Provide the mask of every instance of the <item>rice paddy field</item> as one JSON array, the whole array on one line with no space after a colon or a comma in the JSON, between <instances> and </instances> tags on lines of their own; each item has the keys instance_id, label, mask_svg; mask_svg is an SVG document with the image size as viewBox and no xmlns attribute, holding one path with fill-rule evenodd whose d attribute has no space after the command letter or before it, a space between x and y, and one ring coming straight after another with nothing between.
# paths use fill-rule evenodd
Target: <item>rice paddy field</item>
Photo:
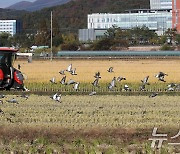
<instances>
[{"instance_id":1,"label":"rice paddy field","mask_svg":"<svg viewBox=\"0 0 180 154\"><path fill-rule=\"evenodd\" d=\"M100 93L104 93L109 92L108 87L109 83L112 81L113 77L121 76L122 77L126 77L126 81L117 82L117 87L112 90L120 93L126 83L133 91L138 91L141 84L141 80L142 80L147 76L149 76L149 81L150 85L146 86L146 90L151 92L152 91L166 91L168 83L180 83L180 73L180 60L173 60L169 59L163 60L118 60L90 60L86 59L82 60L70 60L72 59L66 60L61 59L59 60L53 60L52 62L49 60L36 60L31 63L27 63L27 61L16 61L14 65L16 68L19 63L21 66L21 70L25 75L26 78L25 83L26 87L32 91L49 91L70 92L74 92L73 86L65 86L60 84L60 80L61 80L63 76L59 74L59 70L66 70L71 63L74 70L75 67L77 75L72 76L69 72L65 72L66 76L66 83L71 79L75 80L76 82L80 82L79 89L79 93L82 92L82 93L87 92L96 91ZM100 88L96 88L91 84L94 80L95 71L97 72L100 71L102 77L99 82ZM160 71L164 72L169 75L165 77L166 83L161 82L154 76ZM52 85L49 80L55 77L57 84ZM108 73L107 71L109 67L114 67L114 73Z\"/></svg>"},{"instance_id":2,"label":"rice paddy field","mask_svg":"<svg viewBox=\"0 0 180 154\"><path fill-rule=\"evenodd\" d=\"M116 96L112 95L96 96L63 96L61 103L53 101L49 96L44 96L30 95L28 99L10 95L8 95L3 99L4 103L0 106L4 113L1 113L0 118L1 123L0 130L0 149L1 153L16 152L21 153L41 153L45 152L50 153L126 153L152 153L157 150L151 148L151 142L147 139L152 138L152 131L154 127L158 127L158 133L164 133L173 136L178 133L180 124L180 114L179 109L180 107L179 96L159 96L154 98L150 98L146 96ZM168 146L167 140L159 151L159 153L164 153L179 152L180 148L179 146ZM19 104L14 104L8 103L5 101L14 97L18 100ZM174 141L178 142L180 138L176 138Z\"/></svg>"},{"instance_id":3,"label":"rice paddy field","mask_svg":"<svg viewBox=\"0 0 180 154\"><path fill-rule=\"evenodd\" d=\"M180 125L180 96L176 95L172 96L164 95L159 95L153 98L141 95L137 96L107 95L96 95L92 96L84 95L68 95L62 94L62 102L60 103L51 99L48 93L45 95L38 95L30 94L28 99L23 98L18 95L6 95L0 107L3 112L0 112L0 153L40 153L87 154L155 154L173 154L180 153L180 145L170 145L167 143L180 143L179 131ZM17 62L13 65L21 64L21 71L27 75L26 86L32 88L37 88L47 86L55 87L53 93L57 92L61 93L60 83L53 85L49 85L49 80L54 76L59 82L62 77L58 72L63 69L66 69L68 65L72 63L73 67L77 69L77 76L72 76L67 73L67 78L76 80L85 85L90 84L94 79L94 73L100 70L102 78L101 81L101 87L110 82L114 76L124 76L128 79L122 84L138 85L143 78L148 75L150 76L150 86L156 86L160 87L172 82L176 83L180 83L180 61L176 60L137 60L132 61L114 60L111 61L107 60L78 60L80 61L72 60L44 61L34 61L31 63L22 60ZM164 140L162 146L158 148L158 140L153 148L150 138L155 138L152 133L155 127L158 127L157 134L167 134L166 140ZM154 75L161 70L169 75L165 78L168 83L159 83ZM18 100L18 104L9 103L5 101L14 98ZM108 73L107 70L110 66L114 67L114 73ZM89 91L94 90L90 88Z\"/></svg>"},{"instance_id":4,"label":"rice paddy field","mask_svg":"<svg viewBox=\"0 0 180 154\"><path fill-rule=\"evenodd\" d=\"M53 60L52 62L48 60L40 61L34 61L31 63L27 63L27 61L15 61L15 68L19 64L21 64L21 71L26 74L28 78L27 83L40 83L38 82L48 83L51 78L55 76L57 80L60 80L62 76L58 72L61 70L66 70L69 65L72 64L73 68L76 68L77 76L73 76L67 73L66 72L67 79L73 78L73 79L82 83L89 83L93 81L95 72L100 71L102 77L101 82L104 83L111 81L113 77L123 76L127 78L127 82L132 83L139 83L145 76L150 75L150 83L156 83L157 79L153 76L160 71L167 73L169 75L166 79L168 83L175 82L180 82L180 60L173 60L169 59L163 60L87 60L89 59L81 60L65 60ZM114 73L108 73L107 71L109 67L114 67Z\"/></svg>"}]
</instances>

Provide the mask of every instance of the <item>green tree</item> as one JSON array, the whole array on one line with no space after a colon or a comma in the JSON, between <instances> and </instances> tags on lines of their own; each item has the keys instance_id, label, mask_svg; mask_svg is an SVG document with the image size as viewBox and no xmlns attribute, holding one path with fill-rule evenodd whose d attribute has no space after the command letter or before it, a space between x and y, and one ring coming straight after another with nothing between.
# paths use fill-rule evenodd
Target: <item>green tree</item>
<instances>
[{"instance_id":1,"label":"green tree","mask_svg":"<svg viewBox=\"0 0 180 154\"><path fill-rule=\"evenodd\" d=\"M6 46L10 47L11 45L12 47L12 38L11 34L3 32L3 33L0 34L0 45L1 47Z\"/></svg>"},{"instance_id":2,"label":"green tree","mask_svg":"<svg viewBox=\"0 0 180 154\"><path fill-rule=\"evenodd\" d=\"M45 19L41 20L41 22L39 23L39 27L37 33L35 37L35 43L36 45L40 45L44 46L45 45L49 45L50 47L50 31L48 29L47 24Z\"/></svg>"}]
</instances>

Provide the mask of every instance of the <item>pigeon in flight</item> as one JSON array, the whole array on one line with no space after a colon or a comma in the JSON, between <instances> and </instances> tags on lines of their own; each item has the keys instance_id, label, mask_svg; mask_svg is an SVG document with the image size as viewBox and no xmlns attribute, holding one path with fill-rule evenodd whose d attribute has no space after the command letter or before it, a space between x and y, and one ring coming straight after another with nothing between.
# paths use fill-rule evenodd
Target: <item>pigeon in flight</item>
<instances>
[{"instance_id":1,"label":"pigeon in flight","mask_svg":"<svg viewBox=\"0 0 180 154\"><path fill-rule=\"evenodd\" d=\"M81 83L77 82L76 82L74 86L74 88L77 92L78 91L79 85Z\"/></svg>"},{"instance_id":2,"label":"pigeon in flight","mask_svg":"<svg viewBox=\"0 0 180 154\"><path fill-rule=\"evenodd\" d=\"M120 77L117 77L117 81L119 81L119 82L123 80L127 80L126 79L125 77L118 76Z\"/></svg>"},{"instance_id":3,"label":"pigeon in flight","mask_svg":"<svg viewBox=\"0 0 180 154\"><path fill-rule=\"evenodd\" d=\"M17 100L14 98L13 98L9 100L5 100L9 103L19 104Z\"/></svg>"},{"instance_id":4,"label":"pigeon in flight","mask_svg":"<svg viewBox=\"0 0 180 154\"><path fill-rule=\"evenodd\" d=\"M97 78L101 78L99 70L98 72L96 72L94 77Z\"/></svg>"},{"instance_id":5,"label":"pigeon in flight","mask_svg":"<svg viewBox=\"0 0 180 154\"><path fill-rule=\"evenodd\" d=\"M54 76L50 81L52 84L57 84L55 80L56 80Z\"/></svg>"},{"instance_id":6,"label":"pigeon in flight","mask_svg":"<svg viewBox=\"0 0 180 154\"><path fill-rule=\"evenodd\" d=\"M113 69L113 67L110 67L107 71L110 73L114 72Z\"/></svg>"},{"instance_id":7,"label":"pigeon in flight","mask_svg":"<svg viewBox=\"0 0 180 154\"><path fill-rule=\"evenodd\" d=\"M73 80L71 79L70 79L67 84L68 85L77 83Z\"/></svg>"},{"instance_id":8,"label":"pigeon in flight","mask_svg":"<svg viewBox=\"0 0 180 154\"><path fill-rule=\"evenodd\" d=\"M65 75L65 70L61 70L59 73L62 75Z\"/></svg>"},{"instance_id":9,"label":"pigeon in flight","mask_svg":"<svg viewBox=\"0 0 180 154\"><path fill-rule=\"evenodd\" d=\"M115 83L116 85L116 77L114 77L108 87L108 89L112 90L115 86L116 87Z\"/></svg>"},{"instance_id":10,"label":"pigeon in flight","mask_svg":"<svg viewBox=\"0 0 180 154\"><path fill-rule=\"evenodd\" d=\"M63 76L63 77L60 82L63 86L64 85L66 84L66 76Z\"/></svg>"},{"instance_id":11,"label":"pigeon in flight","mask_svg":"<svg viewBox=\"0 0 180 154\"><path fill-rule=\"evenodd\" d=\"M71 73L72 71L72 64L70 64L67 69L66 71Z\"/></svg>"},{"instance_id":12,"label":"pigeon in flight","mask_svg":"<svg viewBox=\"0 0 180 154\"><path fill-rule=\"evenodd\" d=\"M131 91L131 90L128 85L124 85L124 90L127 91Z\"/></svg>"},{"instance_id":13,"label":"pigeon in flight","mask_svg":"<svg viewBox=\"0 0 180 154\"><path fill-rule=\"evenodd\" d=\"M75 69L71 71L71 75L77 75L76 71L76 67Z\"/></svg>"},{"instance_id":14,"label":"pigeon in flight","mask_svg":"<svg viewBox=\"0 0 180 154\"><path fill-rule=\"evenodd\" d=\"M96 94L96 92L94 91L90 93L89 96L92 96Z\"/></svg>"},{"instance_id":15,"label":"pigeon in flight","mask_svg":"<svg viewBox=\"0 0 180 154\"><path fill-rule=\"evenodd\" d=\"M55 94L51 97L49 98L53 99L53 100L61 103L61 93L59 96L57 93Z\"/></svg>"},{"instance_id":16,"label":"pigeon in flight","mask_svg":"<svg viewBox=\"0 0 180 154\"><path fill-rule=\"evenodd\" d=\"M150 76L146 76L142 81L141 79L142 84L147 85L145 84L149 85L148 81L149 77Z\"/></svg>"},{"instance_id":17,"label":"pigeon in flight","mask_svg":"<svg viewBox=\"0 0 180 154\"><path fill-rule=\"evenodd\" d=\"M168 74L161 72L160 72L156 75L154 76L160 80L158 81L166 82L164 79L165 76L168 76Z\"/></svg>"},{"instance_id":18,"label":"pigeon in flight","mask_svg":"<svg viewBox=\"0 0 180 154\"><path fill-rule=\"evenodd\" d=\"M98 87L99 82L99 78L96 78L92 84L93 86Z\"/></svg>"},{"instance_id":19,"label":"pigeon in flight","mask_svg":"<svg viewBox=\"0 0 180 154\"><path fill-rule=\"evenodd\" d=\"M149 97L149 98L153 98L157 96L159 94L157 93L152 93Z\"/></svg>"},{"instance_id":20,"label":"pigeon in flight","mask_svg":"<svg viewBox=\"0 0 180 154\"><path fill-rule=\"evenodd\" d=\"M145 91L146 85L147 84L142 84L140 87L140 91Z\"/></svg>"},{"instance_id":21,"label":"pigeon in flight","mask_svg":"<svg viewBox=\"0 0 180 154\"><path fill-rule=\"evenodd\" d=\"M169 88L166 90L170 91L174 91L177 85L177 84L172 83L167 86Z\"/></svg>"}]
</instances>

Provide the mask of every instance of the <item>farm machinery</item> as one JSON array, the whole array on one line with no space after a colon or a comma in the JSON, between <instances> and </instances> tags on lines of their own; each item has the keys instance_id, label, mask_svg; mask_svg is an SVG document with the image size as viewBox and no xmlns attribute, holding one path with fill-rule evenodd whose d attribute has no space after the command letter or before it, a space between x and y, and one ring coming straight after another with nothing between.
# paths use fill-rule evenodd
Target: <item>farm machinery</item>
<instances>
[{"instance_id":1,"label":"farm machinery","mask_svg":"<svg viewBox=\"0 0 180 154\"><path fill-rule=\"evenodd\" d=\"M18 50L12 48L4 47L0 47L0 90L9 90L13 89L20 90L24 90L25 92L26 88L25 89L23 81L24 79L23 74L17 69L13 67L13 63L16 57L16 54Z\"/></svg>"}]
</instances>

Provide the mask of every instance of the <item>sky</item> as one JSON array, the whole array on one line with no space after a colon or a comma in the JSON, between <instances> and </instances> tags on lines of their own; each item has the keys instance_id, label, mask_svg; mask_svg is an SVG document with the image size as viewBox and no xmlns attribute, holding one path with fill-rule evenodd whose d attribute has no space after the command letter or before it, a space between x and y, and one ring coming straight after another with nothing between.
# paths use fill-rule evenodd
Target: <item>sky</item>
<instances>
[{"instance_id":1,"label":"sky","mask_svg":"<svg viewBox=\"0 0 180 154\"><path fill-rule=\"evenodd\" d=\"M28 1L32 2L36 0L0 0L0 8L5 8L18 2L23 1Z\"/></svg>"}]
</instances>

